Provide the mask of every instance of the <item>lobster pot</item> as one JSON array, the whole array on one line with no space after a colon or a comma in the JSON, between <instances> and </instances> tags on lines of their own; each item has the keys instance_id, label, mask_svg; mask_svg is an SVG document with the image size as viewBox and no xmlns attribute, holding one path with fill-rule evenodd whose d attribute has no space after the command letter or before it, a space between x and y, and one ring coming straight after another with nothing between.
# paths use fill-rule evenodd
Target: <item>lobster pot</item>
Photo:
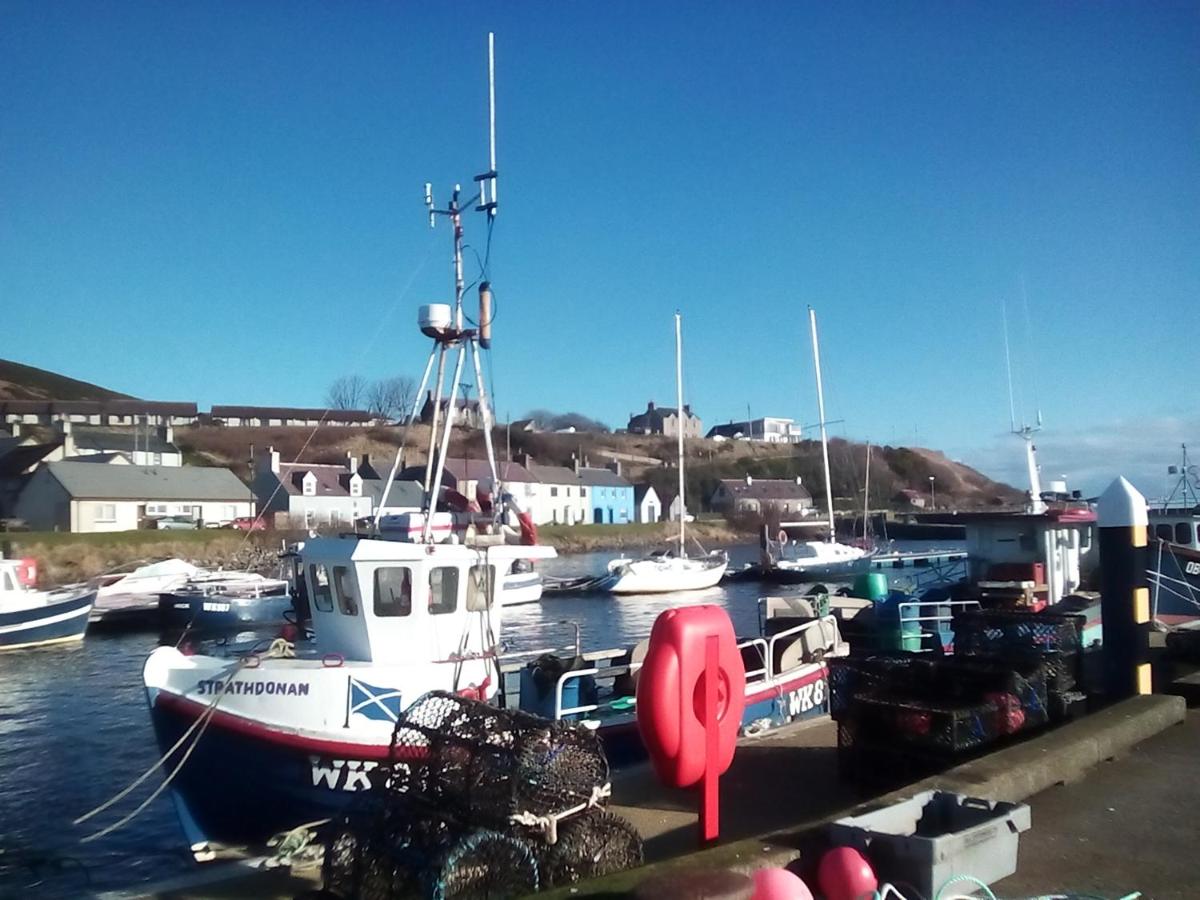
<instances>
[{"instance_id":1,"label":"lobster pot","mask_svg":"<svg viewBox=\"0 0 1200 900\"><path fill-rule=\"evenodd\" d=\"M637 830L622 817L601 809L591 809L566 820L558 826L556 842L548 843L533 835L530 841L538 860L539 876L543 888L560 886L610 874L641 865L643 861L643 842Z\"/></svg>"},{"instance_id":2,"label":"lobster pot","mask_svg":"<svg viewBox=\"0 0 1200 900\"><path fill-rule=\"evenodd\" d=\"M1017 610L968 610L954 613L955 654L998 654L1013 650L1034 650L1040 652L1055 652L1078 653L1082 648L1082 634L1086 621L1083 616L1064 614L1035 613Z\"/></svg>"},{"instance_id":3,"label":"lobster pot","mask_svg":"<svg viewBox=\"0 0 1200 900\"><path fill-rule=\"evenodd\" d=\"M594 802L608 782L608 764L597 735L581 727L547 720L516 710L507 710L445 692L432 692L418 699L396 723L391 746L392 769L388 789L390 801L406 807L430 807L451 818L478 826L504 830L513 814L553 815Z\"/></svg>"},{"instance_id":4,"label":"lobster pot","mask_svg":"<svg viewBox=\"0 0 1200 900\"><path fill-rule=\"evenodd\" d=\"M845 657L831 657L826 660L830 690L830 715L837 720L851 712L854 697L858 694L878 689L885 685L894 690L901 690L911 685L915 679L915 670L925 663L918 653L876 653L868 655L852 655Z\"/></svg>"},{"instance_id":5,"label":"lobster pot","mask_svg":"<svg viewBox=\"0 0 1200 900\"><path fill-rule=\"evenodd\" d=\"M398 900L417 896L434 900L523 896L539 889L538 865L531 846L514 836L483 829L463 830L438 817L401 820L380 814L346 819L327 843L324 877L326 889L339 896L359 900Z\"/></svg>"},{"instance_id":6,"label":"lobster pot","mask_svg":"<svg viewBox=\"0 0 1200 900\"><path fill-rule=\"evenodd\" d=\"M873 743L898 742L948 753L959 753L987 745L1003 734L1011 733L1019 728L1015 716L1009 718L1007 710L992 701L970 704L951 704L899 699L882 696L858 695L855 704L859 739Z\"/></svg>"}]
</instances>

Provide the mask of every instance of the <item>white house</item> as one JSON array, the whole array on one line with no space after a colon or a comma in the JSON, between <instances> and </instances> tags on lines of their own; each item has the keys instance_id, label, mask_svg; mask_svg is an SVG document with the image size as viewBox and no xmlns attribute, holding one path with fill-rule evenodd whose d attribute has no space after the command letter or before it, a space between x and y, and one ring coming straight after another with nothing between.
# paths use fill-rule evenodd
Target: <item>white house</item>
<instances>
[{"instance_id":1,"label":"white house","mask_svg":"<svg viewBox=\"0 0 1200 900\"><path fill-rule=\"evenodd\" d=\"M349 526L357 520L371 514L376 499L369 490L364 490L364 477L349 464L280 463L280 452L268 447L257 456L252 488L264 515L279 526L307 528Z\"/></svg>"},{"instance_id":2,"label":"white house","mask_svg":"<svg viewBox=\"0 0 1200 900\"><path fill-rule=\"evenodd\" d=\"M104 532L134 530L148 518L173 514L187 515L202 525L219 525L254 514L254 504L250 489L228 470L223 468L113 465L101 465L85 462L59 461L42 465L30 478L17 498L13 513L35 530L85 532Z\"/></svg>"},{"instance_id":3,"label":"white house","mask_svg":"<svg viewBox=\"0 0 1200 900\"><path fill-rule=\"evenodd\" d=\"M522 462L536 480L529 510L537 524L557 523L573 525L586 521L588 509L583 486L576 472L572 468L536 464L528 455L523 455Z\"/></svg>"},{"instance_id":4,"label":"white house","mask_svg":"<svg viewBox=\"0 0 1200 900\"><path fill-rule=\"evenodd\" d=\"M173 426L169 425L122 428L102 428L74 425L68 421L57 424L62 440L61 459L88 462L115 462L118 456L137 466L183 466L182 452L174 443Z\"/></svg>"},{"instance_id":5,"label":"white house","mask_svg":"<svg viewBox=\"0 0 1200 900\"><path fill-rule=\"evenodd\" d=\"M662 503L654 487L648 484L635 485L634 493L635 511L635 521L639 523L651 523L659 521L662 516Z\"/></svg>"},{"instance_id":6,"label":"white house","mask_svg":"<svg viewBox=\"0 0 1200 900\"><path fill-rule=\"evenodd\" d=\"M793 479L760 479L747 475L742 479L721 479L709 501L710 508L720 512L763 513L770 511L783 515L805 515L814 507L811 495L801 482L800 476Z\"/></svg>"},{"instance_id":7,"label":"white house","mask_svg":"<svg viewBox=\"0 0 1200 900\"><path fill-rule=\"evenodd\" d=\"M727 423L713 426L706 435L707 439L732 439L771 443L799 443L803 438L803 431L791 418L773 417L763 417L755 419Z\"/></svg>"}]
</instances>

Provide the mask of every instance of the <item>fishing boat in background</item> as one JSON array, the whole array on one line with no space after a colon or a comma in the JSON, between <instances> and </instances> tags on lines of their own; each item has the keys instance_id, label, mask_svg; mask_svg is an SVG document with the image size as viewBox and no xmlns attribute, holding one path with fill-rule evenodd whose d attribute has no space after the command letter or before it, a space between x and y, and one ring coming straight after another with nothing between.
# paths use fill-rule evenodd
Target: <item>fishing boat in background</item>
<instances>
[{"instance_id":1,"label":"fishing boat in background","mask_svg":"<svg viewBox=\"0 0 1200 900\"><path fill-rule=\"evenodd\" d=\"M36 563L30 559L0 559L0 651L34 647L82 640L88 626L88 617L96 598L96 590L91 588L44 591L36 589Z\"/></svg>"},{"instance_id":2,"label":"fishing boat in background","mask_svg":"<svg viewBox=\"0 0 1200 900\"><path fill-rule=\"evenodd\" d=\"M283 624L288 613L293 611L293 600L288 581L251 572L208 573L201 577L187 582L180 588L160 594L158 600L159 625L165 629L187 629L195 631L221 630L259 625Z\"/></svg>"},{"instance_id":3,"label":"fishing boat in background","mask_svg":"<svg viewBox=\"0 0 1200 900\"><path fill-rule=\"evenodd\" d=\"M543 579L541 574L534 570L532 560L518 559L512 565L509 571L502 576L501 589L501 604L507 607L529 604L540 602L543 592Z\"/></svg>"},{"instance_id":4,"label":"fishing boat in background","mask_svg":"<svg viewBox=\"0 0 1200 900\"><path fill-rule=\"evenodd\" d=\"M1168 475L1178 475L1177 483L1161 504L1151 505L1148 510L1150 550L1150 566L1148 577L1151 588L1152 618L1166 628L1200 628L1200 467L1189 462L1187 447L1183 444L1181 465L1168 467Z\"/></svg>"},{"instance_id":5,"label":"fishing boat in background","mask_svg":"<svg viewBox=\"0 0 1200 900\"><path fill-rule=\"evenodd\" d=\"M685 526L686 521L684 440L682 420L677 428L677 451L679 510L679 530L677 551L663 550L638 559L622 558L610 561L607 567L608 576L601 581L601 588L615 594L649 594L701 590L716 587L728 568L728 555L723 551L712 551L698 557L689 557L686 549ZM675 312L675 335L677 398L677 410L683 410L681 316Z\"/></svg>"}]
</instances>

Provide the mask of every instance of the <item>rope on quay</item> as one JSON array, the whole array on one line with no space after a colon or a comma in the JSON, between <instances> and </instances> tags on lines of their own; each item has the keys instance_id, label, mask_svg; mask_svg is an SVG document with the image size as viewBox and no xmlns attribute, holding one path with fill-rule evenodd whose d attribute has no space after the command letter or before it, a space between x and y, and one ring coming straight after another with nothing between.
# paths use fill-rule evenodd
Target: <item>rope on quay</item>
<instances>
[{"instance_id":1,"label":"rope on quay","mask_svg":"<svg viewBox=\"0 0 1200 900\"><path fill-rule=\"evenodd\" d=\"M159 786L130 813L103 829L81 839L80 843L88 843L112 833L134 819L169 786L182 769L201 739L234 677L247 665L250 659L277 658L289 658L294 656L294 645L282 638L276 638L261 656L253 651L241 657L227 675L213 701L176 742L159 760L121 791L105 802L74 820L72 824L79 825L123 799L166 763L198 727L198 732L179 761Z\"/></svg>"}]
</instances>

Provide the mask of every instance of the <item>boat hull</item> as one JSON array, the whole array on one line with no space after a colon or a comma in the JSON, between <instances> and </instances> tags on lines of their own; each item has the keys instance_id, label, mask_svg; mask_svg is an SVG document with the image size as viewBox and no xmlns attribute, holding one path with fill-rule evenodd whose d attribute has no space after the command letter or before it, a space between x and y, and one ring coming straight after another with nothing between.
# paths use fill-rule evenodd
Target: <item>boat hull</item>
<instances>
[{"instance_id":1,"label":"boat hull","mask_svg":"<svg viewBox=\"0 0 1200 900\"><path fill-rule=\"evenodd\" d=\"M1200 551L1181 545L1164 543L1160 554L1157 549L1152 549L1151 556L1152 563L1148 576L1154 608L1155 618L1167 625L1189 625L1200 621Z\"/></svg>"},{"instance_id":2,"label":"boat hull","mask_svg":"<svg viewBox=\"0 0 1200 900\"><path fill-rule=\"evenodd\" d=\"M0 651L20 649L82 640L88 625L88 618L96 598L96 591L89 591L84 593L45 604L24 609L0 612Z\"/></svg>"},{"instance_id":3,"label":"boat hull","mask_svg":"<svg viewBox=\"0 0 1200 900\"><path fill-rule=\"evenodd\" d=\"M318 737L266 724L216 709L171 787L181 825L193 852L202 853L212 845L256 845L285 830L345 812L360 793L382 783L390 742L381 736L372 744L340 740L334 731ZM748 688L743 730L753 735L798 720L827 714L827 669L820 663L808 665L792 674ZM160 689L147 689L153 725L161 752L169 750L208 708L206 704ZM598 730L611 766L617 768L646 759L633 710L600 723ZM182 749L166 764L165 771L172 771Z\"/></svg>"},{"instance_id":4,"label":"boat hull","mask_svg":"<svg viewBox=\"0 0 1200 900\"><path fill-rule=\"evenodd\" d=\"M166 593L160 595L158 608L160 625L166 629L187 628L194 630L219 630L257 625L284 624L286 613L293 608L291 595L287 593L265 595L254 597L239 597L216 594L188 594Z\"/></svg>"},{"instance_id":5,"label":"boat hull","mask_svg":"<svg viewBox=\"0 0 1200 900\"><path fill-rule=\"evenodd\" d=\"M661 562L654 560L640 560L616 567L607 586L608 592L615 594L653 594L703 590L715 587L725 575L727 562L712 563L700 560L680 560L676 558L668 558Z\"/></svg>"},{"instance_id":6,"label":"boat hull","mask_svg":"<svg viewBox=\"0 0 1200 900\"><path fill-rule=\"evenodd\" d=\"M508 607L539 602L543 592L543 585L541 575L536 572L508 574L504 578L501 599L502 605Z\"/></svg>"}]
</instances>

